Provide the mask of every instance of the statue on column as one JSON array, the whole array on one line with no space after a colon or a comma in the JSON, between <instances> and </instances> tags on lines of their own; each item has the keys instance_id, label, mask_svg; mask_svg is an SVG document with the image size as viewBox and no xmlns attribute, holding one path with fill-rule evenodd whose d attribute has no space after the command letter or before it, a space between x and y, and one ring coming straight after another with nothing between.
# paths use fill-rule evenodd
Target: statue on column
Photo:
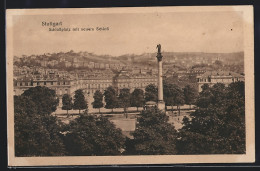
<instances>
[{"instance_id":1,"label":"statue on column","mask_svg":"<svg viewBox=\"0 0 260 171\"><path fill-rule=\"evenodd\" d=\"M157 56L156 56L158 60L158 61L162 61L161 48L161 44L158 44L156 48L158 49Z\"/></svg>"},{"instance_id":2,"label":"statue on column","mask_svg":"<svg viewBox=\"0 0 260 171\"><path fill-rule=\"evenodd\" d=\"M161 45L159 43L156 48L158 48L158 53L161 53Z\"/></svg>"}]
</instances>

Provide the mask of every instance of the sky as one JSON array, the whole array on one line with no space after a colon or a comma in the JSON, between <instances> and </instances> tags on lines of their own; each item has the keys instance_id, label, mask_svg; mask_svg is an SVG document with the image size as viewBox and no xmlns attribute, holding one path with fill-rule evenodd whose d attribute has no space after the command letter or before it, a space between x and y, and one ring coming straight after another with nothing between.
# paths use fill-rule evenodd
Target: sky
<instances>
[{"instance_id":1,"label":"sky","mask_svg":"<svg viewBox=\"0 0 260 171\"><path fill-rule=\"evenodd\" d=\"M202 52L225 53L243 51L243 26L242 13L236 12L170 12L168 13L141 13L107 14L84 14L62 15L22 15L13 17L14 53L15 56L49 53L66 52L72 50L76 52L85 51L101 55L108 55L117 56L125 54L139 54L156 52L156 45L160 43L162 47L162 51L173 52ZM61 28L68 28L109 27L109 31L80 31L60 32L56 31L52 32L48 31L49 27L41 26L43 21L48 22L62 22Z\"/></svg>"}]
</instances>

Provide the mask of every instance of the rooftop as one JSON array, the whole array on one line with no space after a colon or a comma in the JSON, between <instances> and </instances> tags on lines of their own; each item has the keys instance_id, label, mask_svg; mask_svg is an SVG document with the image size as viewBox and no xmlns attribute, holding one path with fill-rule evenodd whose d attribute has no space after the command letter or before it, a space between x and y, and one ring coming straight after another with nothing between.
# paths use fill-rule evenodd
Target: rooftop
<instances>
[{"instance_id":1,"label":"rooftop","mask_svg":"<svg viewBox=\"0 0 260 171\"><path fill-rule=\"evenodd\" d=\"M206 72L202 75L199 77L203 77L216 76L228 76L239 77L243 77L243 76L237 73L230 71L226 71L221 70L217 71L208 71Z\"/></svg>"}]
</instances>

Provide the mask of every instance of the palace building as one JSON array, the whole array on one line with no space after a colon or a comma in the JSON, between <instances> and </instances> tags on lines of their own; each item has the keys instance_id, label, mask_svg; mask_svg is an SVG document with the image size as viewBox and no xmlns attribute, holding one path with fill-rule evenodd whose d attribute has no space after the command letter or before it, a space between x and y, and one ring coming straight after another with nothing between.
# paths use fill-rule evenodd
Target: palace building
<instances>
[{"instance_id":1,"label":"palace building","mask_svg":"<svg viewBox=\"0 0 260 171\"><path fill-rule=\"evenodd\" d=\"M73 96L75 91L81 88L85 94L86 98L92 101L92 97L97 90L99 90L103 93L109 86L113 86L119 93L119 90L125 88L129 88L131 93L135 88L139 88L144 90L147 85L152 84L157 85L157 80L155 76L149 75L139 74L135 75L131 75L125 72L123 72L115 76L111 75L103 75L105 76L99 75L87 76L79 78L69 79L71 78L56 78L52 79L48 77L49 78L43 79L36 79L32 77L28 77L18 78L14 79L14 95L20 95L26 90L32 87L41 86L45 86L56 91L57 96L61 99L64 94L68 94Z\"/></svg>"},{"instance_id":2,"label":"palace building","mask_svg":"<svg viewBox=\"0 0 260 171\"><path fill-rule=\"evenodd\" d=\"M200 93L202 90L201 86L202 87L205 84L209 84L207 85L212 86L217 83L222 83L226 85L224 86L228 86L231 83L239 81L244 81L244 76L234 72L226 71L208 71L203 74L199 76L197 76L198 90Z\"/></svg>"}]
</instances>

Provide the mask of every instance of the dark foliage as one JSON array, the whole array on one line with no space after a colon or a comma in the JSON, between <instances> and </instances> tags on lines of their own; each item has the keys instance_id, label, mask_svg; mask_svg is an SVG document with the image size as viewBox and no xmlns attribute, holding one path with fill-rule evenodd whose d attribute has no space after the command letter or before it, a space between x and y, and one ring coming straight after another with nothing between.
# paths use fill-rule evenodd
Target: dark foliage
<instances>
[{"instance_id":1,"label":"dark foliage","mask_svg":"<svg viewBox=\"0 0 260 171\"><path fill-rule=\"evenodd\" d=\"M15 132L15 155L20 157L21 156L27 157L30 156L57 156L64 155L65 151L63 143L61 138L62 136L60 132L62 123L58 122L57 118L51 115L42 115L43 112L40 112L38 107L39 103L32 100L27 96L22 95L20 96L14 96L14 116L15 124L14 128ZM49 99L51 97L45 96L46 99ZM32 88L31 91L37 94Z\"/></svg>"},{"instance_id":2,"label":"dark foliage","mask_svg":"<svg viewBox=\"0 0 260 171\"><path fill-rule=\"evenodd\" d=\"M100 112L100 108L102 108L104 106L103 101L103 95L100 90L97 90L94 94L93 99L94 97L94 101L92 102L93 108L99 108L99 114Z\"/></svg>"},{"instance_id":3,"label":"dark foliage","mask_svg":"<svg viewBox=\"0 0 260 171\"><path fill-rule=\"evenodd\" d=\"M67 154L73 156L92 156L115 155L120 155L121 151L124 147L124 142L125 140L120 129L117 129L114 124L110 122L107 118L101 117L103 116L98 117L87 115L82 115L73 121L69 124L67 133L64 137L64 142L66 146Z\"/></svg>"},{"instance_id":4,"label":"dark foliage","mask_svg":"<svg viewBox=\"0 0 260 171\"><path fill-rule=\"evenodd\" d=\"M107 88L104 93L106 105L105 104L105 108L109 109L113 109L112 110L118 106L118 99L116 90L111 86Z\"/></svg>"},{"instance_id":5,"label":"dark foliage","mask_svg":"<svg viewBox=\"0 0 260 171\"><path fill-rule=\"evenodd\" d=\"M180 115L180 106L184 104L185 101L184 100L183 90L178 86L175 84L170 84L166 82L164 82L164 99L167 106L177 106L177 108L179 112Z\"/></svg>"},{"instance_id":6,"label":"dark foliage","mask_svg":"<svg viewBox=\"0 0 260 171\"><path fill-rule=\"evenodd\" d=\"M63 106L62 107L63 110L67 110L67 116L68 114L68 110L71 110L73 108L72 97L71 99L70 95L66 94L64 94L62 98L62 102Z\"/></svg>"},{"instance_id":7,"label":"dark foliage","mask_svg":"<svg viewBox=\"0 0 260 171\"><path fill-rule=\"evenodd\" d=\"M42 115L50 114L55 111L59 102L59 99L57 98L55 90L50 89L46 87L37 86L37 87L30 88L23 93L22 96L24 96L30 98L34 103L38 114L44 114Z\"/></svg>"},{"instance_id":8,"label":"dark foliage","mask_svg":"<svg viewBox=\"0 0 260 171\"><path fill-rule=\"evenodd\" d=\"M192 105L190 104L195 104L195 103L198 93L196 90L189 85L185 86L183 90L184 96L185 104Z\"/></svg>"},{"instance_id":9,"label":"dark foliage","mask_svg":"<svg viewBox=\"0 0 260 171\"><path fill-rule=\"evenodd\" d=\"M130 89L125 88L120 90L119 99L118 97L119 101L119 106L124 108L124 113L128 112L127 111L127 108L130 107Z\"/></svg>"},{"instance_id":10,"label":"dark foliage","mask_svg":"<svg viewBox=\"0 0 260 171\"><path fill-rule=\"evenodd\" d=\"M85 101L85 97L82 90L80 89L75 91L74 100L73 109L77 109L79 110L79 114L80 114L80 110L88 109L88 105L86 99Z\"/></svg>"},{"instance_id":11,"label":"dark foliage","mask_svg":"<svg viewBox=\"0 0 260 171\"><path fill-rule=\"evenodd\" d=\"M138 107L143 107L145 101L144 96L144 91L141 89L133 89L135 90L131 93L131 97L130 102L132 107L137 107L137 111L138 109Z\"/></svg>"},{"instance_id":12,"label":"dark foliage","mask_svg":"<svg viewBox=\"0 0 260 171\"><path fill-rule=\"evenodd\" d=\"M200 93L198 101L198 108L195 112L191 114L191 119L187 118L183 118L184 127L180 131L179 136L179 140L177 144L178 152L181 154L245 154L245 105L244 86L244 82L237 82L229 85L229 87L226 87L222 84L216 84L211 88L207 86L204 86L203 91Z\"/></svg>"},{"instance_id":13,"label":"dark foliage","mask_svg":"<svg viewBox=\"0 0 260 171\"><path fill-rule=\"evenodd\" d=\"M148 101L153 101L157 102L158 98L157 100L158 90L158 88L153 84L149 84L145 89L145 99L146 103Z\"/></svg>"},{"instance_id":14,"label":"dark foliage","mask_svg":"<svg viewBox=\"0 0 260 171\"><path fill-rule=\"evenodd\" d=\"M133 133L134 139L132 140L128 140L127 143L126 154L139 155L157 155L176 154L176 150L175 146L176 140L176 135L177 133L173 125L169 124L168 121L168 116L163 112L153 107L147 110L143 111L142 110L141 116L138 120L137 126L135 131Z\"/></svg>"}]
</instances>

